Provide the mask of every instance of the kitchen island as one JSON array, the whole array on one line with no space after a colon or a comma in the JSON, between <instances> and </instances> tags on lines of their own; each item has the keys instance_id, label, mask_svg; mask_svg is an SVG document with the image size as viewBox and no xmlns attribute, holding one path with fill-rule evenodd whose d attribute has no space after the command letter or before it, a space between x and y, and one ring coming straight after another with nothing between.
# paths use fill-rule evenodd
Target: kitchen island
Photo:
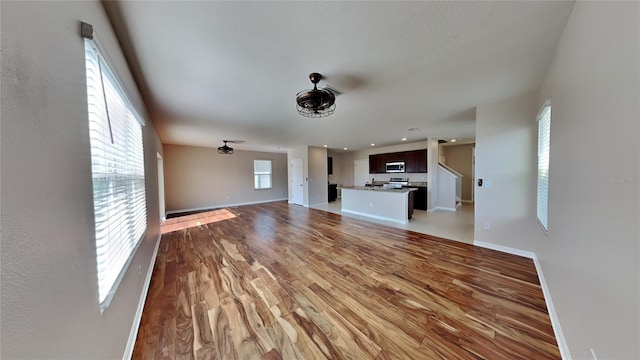
<instances>
[{"instance_id":1,"label":"kitchen island","mask_svg":"<svg viewBox=\"0 0 640 360\"><path fill-rule=\"evenodd\" d=\"M379 187L346 186L342 188L342 204L341 211L343 212L404 224L408 223L412 216L413 212L413 192L419 190L416 188L409 188L391 189Z\"/></svg>"}]
</instances>

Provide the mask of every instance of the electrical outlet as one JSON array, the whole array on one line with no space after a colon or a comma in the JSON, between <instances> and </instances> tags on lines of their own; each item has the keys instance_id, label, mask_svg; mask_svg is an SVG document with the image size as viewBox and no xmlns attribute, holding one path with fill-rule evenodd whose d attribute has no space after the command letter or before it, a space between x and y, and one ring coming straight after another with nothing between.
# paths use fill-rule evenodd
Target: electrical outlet
<instances>
[{"instance_id":1,"label":"electrical outlet","mask_svg":"<svg viewBox=\"0 0 640 360\"><path fill-rule=\"evenodd\" d=\"M373 203L371 201L370 206L371 207L373 207Z\"/></svg>"},{"instance_id":2,"label":"electrical outlet","mask_svg":"<svg viewBox=\"0 0 640 360\"><path fill-rule=\"evenodd\" d=\"M139 274L139 278L142 277L142 267L140 264L138 267Z\"/></svg>"},{"instance_id":3,"label":"electrical outlet","mask_svg":"<svg viewBox=\"0 0 640 360\"><path fill-rule=\"evenodd\" d=\"M491 231L491 223L484 223L484 230L487 231Z\"/></svg>"},{"instance_id":4,"label":"electrical outlet","mask_svg":"<svg viewBox=\"0 0 640 360\"><path fill-rule=\"evenodd\" d=\"M592 347L590 350L590 360L597 360L595 353Z\"/></svg>"}]
</instances>

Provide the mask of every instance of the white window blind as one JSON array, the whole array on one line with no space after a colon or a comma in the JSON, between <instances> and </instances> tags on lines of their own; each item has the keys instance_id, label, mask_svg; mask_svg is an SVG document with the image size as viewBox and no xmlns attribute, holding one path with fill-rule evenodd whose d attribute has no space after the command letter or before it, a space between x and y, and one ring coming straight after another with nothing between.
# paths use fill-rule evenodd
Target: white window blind
<instances>
[{"instance_id":1,"label":"white window blind","mask_svg":"<svg viewBox=\"0 0 640 360\"><path fill-rule=\"evenodd\" d=\"M546 233L548 229L548 208L549 170L550 148L550 133L551 111L551 105L546 104L540 112L537 119L538 125L538 159L537 182L537 218Z\"/></svg>"},{"instance_id":2,"label":"white window blind","mask_svg":"<svg viewBox=\"0 0 640 360\"><path fill-rule=\"evenodd\" d=\"M92 170L99 300L102 310L108 305L146 229L147 224L142 129L143 122L127 98L117 79L107 65L95 41L85 38L85 51L88 109Z\"/></svg>"},{"instance_id":3,"label":"white window blind","mask_svg":"<svg viewBox=\"0 0 640 360\"><path fill-rule=\"evenodd\" d=\"M254 160L254 179L255 189L271 189L271 172L272 164L271 160Z\"/></svg>"}]
</instances>

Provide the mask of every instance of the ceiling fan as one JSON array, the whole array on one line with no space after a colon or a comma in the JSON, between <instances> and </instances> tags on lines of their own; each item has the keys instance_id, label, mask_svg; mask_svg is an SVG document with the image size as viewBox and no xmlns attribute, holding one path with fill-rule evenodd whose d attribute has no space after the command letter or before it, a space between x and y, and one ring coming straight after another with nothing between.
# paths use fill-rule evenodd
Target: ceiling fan
<instances>
[{"instance_id":1,"label":"ceiling fan","mask_svg":"<svg viewBox=\"0 0 640 360\"><path fill-rule=\"evenodd\" d=\"M244 143L244 140L223 140L224 144L223 146L217 148L218 153L221 154L232 154L234 153L234 149L226 144L229 143Z\"/></svg>"}]
</instances>

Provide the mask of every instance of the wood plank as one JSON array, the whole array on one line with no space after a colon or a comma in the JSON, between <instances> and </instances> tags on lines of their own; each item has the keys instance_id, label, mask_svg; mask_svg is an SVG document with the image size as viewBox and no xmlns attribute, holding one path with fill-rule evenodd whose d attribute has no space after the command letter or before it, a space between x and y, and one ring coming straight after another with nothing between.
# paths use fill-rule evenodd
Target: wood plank
<instances>
[{"instance_id":1,"label":"wood plank","mask_svg":"<svg viewBox=\"0 0 640 360\"><path fill-rule=\"evenodd\" d=\"M134 359L351 359L560 359L559 353L534 265L531 260L436 237L393 228L280 202L221 209L207 215L191 214L188 219L172 220L175 231L165 234L162 238L133 355Z\"/></svg>"}]
</instances>

